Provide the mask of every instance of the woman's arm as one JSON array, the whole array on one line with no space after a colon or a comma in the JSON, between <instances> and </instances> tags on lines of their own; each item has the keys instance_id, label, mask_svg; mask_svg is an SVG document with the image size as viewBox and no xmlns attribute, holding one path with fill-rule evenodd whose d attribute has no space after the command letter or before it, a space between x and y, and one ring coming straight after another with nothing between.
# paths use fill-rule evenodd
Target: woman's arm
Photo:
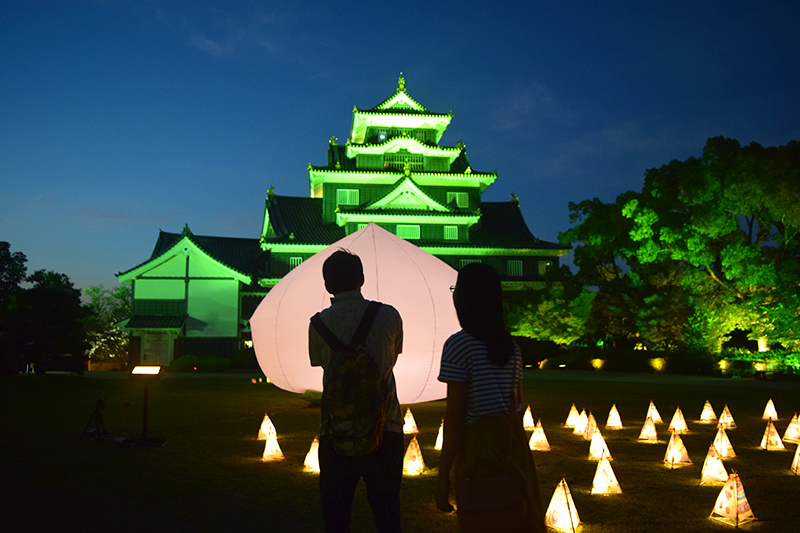
<instances>
[{"instance_id":1,"label":"woman's arm","mask_svg":"<svg viewBox=\"0 0 800 533\"><path fill-rule=\"evenodd\" d=\"M449 503L450 483L450 474L458 448L462 440L466 423L466 387L464 383L448 382L447 387L447 398L442 449L440 460L438 479L438 485L435 497L437 508L445 512L451 512L455 508Z\"/></svg>"}]
</instances>

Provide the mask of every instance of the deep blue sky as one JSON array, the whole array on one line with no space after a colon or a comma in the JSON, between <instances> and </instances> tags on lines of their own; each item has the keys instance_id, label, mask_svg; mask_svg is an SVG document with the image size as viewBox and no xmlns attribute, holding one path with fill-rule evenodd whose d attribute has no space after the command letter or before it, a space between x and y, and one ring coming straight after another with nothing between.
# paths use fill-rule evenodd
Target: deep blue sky
<instances>
[{"instance_id":1,"label":"deep blue sky","mask_svg":"<svg viewBox=\"0 0 800 533\"><path fill-rule=\"evenodd\" d=\"M465 143L473 169L500 173L483 198L504 201L515 191L532 233L550 242L569 227L568 202L598 197L607 202L626 190L641 188L644 170L701 153L706 139L717 135L777 146L800 137L800 3L794 1L590 2L374 2L101 0L77 1L3 0L0 9L0 238L28 256L28 272L44 268L66 273L80 287L116 284L115 274L148 259L160 229L178 233L187 222L195 234L258 237L266 192L271 184L279 195L308 195L307 163L324 164L329 137L348 138L353 106L371 108L393 94L402 70L409 94L431 111L455 113L442 144Z\"/></svg>"}]
</instances>

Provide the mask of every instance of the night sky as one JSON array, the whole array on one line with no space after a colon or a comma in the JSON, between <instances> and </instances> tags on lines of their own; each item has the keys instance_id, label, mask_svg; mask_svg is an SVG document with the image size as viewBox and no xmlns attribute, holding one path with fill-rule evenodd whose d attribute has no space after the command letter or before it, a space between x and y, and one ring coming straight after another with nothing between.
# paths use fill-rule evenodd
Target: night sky
<instances>
[{"instance_id":1,"label":"night sky","mask_svg":"<svg viewBox=\"0 0 800 533\"><path fill-rule=\"evenodd\" d=\"M500 172L497 181L484 194L484 200L505 201L515 192L533 235L552 242L569 227L568 202L594 198L609 202L625 190L640 189L644 170L701 153L707 138L720 135L772 147L800 137L800 3L775 1L609 2L373 2L100 0L76 1L3 0L0 11L0 238L28 256L28 273L44 268L66 273L78 287L116 285L115 275L148 259L160 231L179 232L187 222L195 234L256 238L260 233L266 191L272 184L279 195L308 196L307 164L324 165L329 138L347 140L353 107L372 108L393 94L402 71L409 94L431 111L455 114L441 144L452 145L463 139L473 170Z\"/></svg>"}]
</instances>

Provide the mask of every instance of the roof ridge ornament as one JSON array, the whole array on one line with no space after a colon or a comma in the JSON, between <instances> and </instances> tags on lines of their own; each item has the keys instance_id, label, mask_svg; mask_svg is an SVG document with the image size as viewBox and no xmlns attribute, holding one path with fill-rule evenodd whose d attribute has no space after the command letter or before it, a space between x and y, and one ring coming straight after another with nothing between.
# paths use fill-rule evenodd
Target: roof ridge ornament
<instances>
[{"instance_id":1,"label":"roof ridge ornament","mask_svg":"<svg viewBox=\"0 0 800 533\"><path fill-rule=\"evenodd\" d=\"M184 237L193 235L188 225L188 223L186 223L182 231L182 232L181 236Z\"/></svg>"},{"instance_id":2,"label":"roof ridge ornament","mask_svg":"<svg viewBox=\"0 0 800 533\"><path fill-rule=\"evenodd\" d=\"M405 83L404 77L402 71L399 78L397 92L406 92Z\"/></svg>"}]
</instances>

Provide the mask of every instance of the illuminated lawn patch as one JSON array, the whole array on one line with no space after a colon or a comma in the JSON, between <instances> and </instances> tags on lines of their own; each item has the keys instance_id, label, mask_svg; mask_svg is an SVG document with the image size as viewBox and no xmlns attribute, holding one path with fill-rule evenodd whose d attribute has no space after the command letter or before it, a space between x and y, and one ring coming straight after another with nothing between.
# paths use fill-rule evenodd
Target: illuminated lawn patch
<instances>
[{"instance_id":1,"label":"illuminated lawn patch","mask_svg":"<svg viewBox=\"0 0 800 533\"><path fill-rule=\"evenodd\" d=\"M0 446L0 511L6 531L80 530L85 531L321 531L316 474L303 473L303 463L316 432L320 409L269 384L252 384L249 377L166 377L150 386L149 435L168 438L164 448L125 448L114 442L81 441L80 436L100 396L109 400L103 413L107 430L114 436L137 436L142 427L142 386L130 380L56 375L7 377L0 380L0 423L4 433ZM698 423L706 399L716 406L728 404L738 426L727 433L738 457L724 461L725 469L738 471L757 521L748 528L763 531L795 531L800 515L795 496L800 492L800 478L789 471L796 444L788 444L785 452L758 449L764 431L763 408L770 397L783 417L774 423L781 435L800 405L800 385L795 383L560 372L526 373L525 392L535 420L541 418L552 451L535 453L545 505L561 479L566 478L585 532L688 531L724 531L730 528L707 519L719 494L719 486L699 486L703 460L717 432L716 426ZM455 531L455 518L437 513L432 502L440 452L433 450L444 410L444 401L414 405L413 410L419 432L417 438L427 467L421 475L404 477L402 493L403 523L406 532ZM603 433L623 494L590 495L598 463L587 459L590 443L563 426L572 403L603 420L615 403L625 429ZM657 424L659 445L636 442L651 398L660 411L671 413L680 405L690 430L680 436L695 464L672 470L663 467L663 459L669 435L665 424ZM265 442L256 439L265 412L273 420L285 461L261 462ZM353 531L375 531L362 485L355 501Z\"/></svg>"}]
</instances>

